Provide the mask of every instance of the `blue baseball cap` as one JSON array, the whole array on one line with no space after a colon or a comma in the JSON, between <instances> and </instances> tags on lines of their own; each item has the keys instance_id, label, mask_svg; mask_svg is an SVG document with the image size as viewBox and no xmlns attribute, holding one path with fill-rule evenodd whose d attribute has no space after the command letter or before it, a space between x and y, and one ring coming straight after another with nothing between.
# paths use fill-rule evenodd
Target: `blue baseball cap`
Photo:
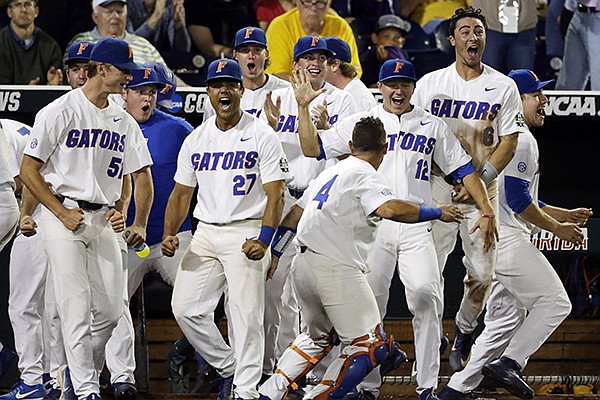
<instances>
[{"instance_id":1,"label":"blue baseball cap","mask_svg":"<svg viewBox=\"0 0 600 400\"><path fill-rule=\"evenodd\" d=\"M111 37L102 39L95 44L90 56L90 60L100 62L111 64L117 67L132 70L137 70L145 68L140 65L133 62L133 51L130 45L125 41L118 38Z\"/></svg>"},{"instance_id":2,"label":"blue baseball cap","mask_svg":"<svg viewBox=\"0 0 600 400\"><path fill-rule=\"evenodd\" d=\"M395 59L393 60L388 60L384 62L380 69L379 78L379 82L383 82L390 79L400 78L409 79L416 82L416 78L414 65L410 62L406 60Z\"/></svg>"},{"instance_id":3,"label":"blue baseball cap","mask_svg":"<svg viewBox=\"0 0 600 400\"><path fill-rule=\"evenodd\" d=\"M212 62L208 67L206 83L207 82L218 79L232 79L237 81L242 82L242 73L241 69L239 65L235 60L229 59L218 59Z\"/></svg>"},{"instance_id":4,"label":"blue baseball cap","mask_svg":"<svg viewBox=\"0 0 600 400\"><path fill-rule=\"evenodd\" d=\"M68 54L67 58L65 62L67 65L71 62L78 61L90 61L90 55L94 47L94 43L87 41L82 41L74 43L70 46L69 46L67 54Z\"/></svg>"},{"instance_id":5,"label":"blue baseball cap","mask_svg":"<svg viewBox=\"0 0 600 400\"><path fill-rule=\"evenodd\" d=\"M157 86L157 89L161 89L166 86L160 81L156 72L152 67L147 67L140 70L131 70L132 80L127 83L126 88L133 88L145 85L150 85L152 84Z\"/></svg>"},{"instance_id":6,"label":"blue baseball cap","mask_svg":"<svg viewBox=\"0 0 600 400\"><path fill-rule=\"evenodd\" d=\"M293 57L295 59L309 52L314 51L322 51L326 54L328 58L334 55L332 51L328 49L325 41L321 38L317 36L304 36L299 38L294 46L294 50Z\"/></svg>"},{"instance_id":7,"label":"blue baseball cap","mask_svg":"<svg viewBox=\"0 0 600 400\"><path fill-rule=\"evenodd\" d=\"M237 31L235 36L234 49L236 49L240 46L246 44L255 44L267 48L267 41L265 32L261 28L253 27L246 27Z\"/></svg>"},{"instance_id":8,"label":"blue baseball cap","mask_svg":"<svg viewBox=\"0 0 600 400\"><path fill-rule=\"evenodd\" d=\"M172 100L177 88L177 82L176 77L172 70L164 64L156 62L150 62L143 64L143 66L153 68L157 75L158 79L164 86L158 93L157 98L157 104L170 109L174 107Z\"/></svg>"},{"instance_id":9,"label":"blue baseball cap","mask_svg":"<svg viewBox=\"0 0 600 400\"><path fill-rule=\"evenodd\" d=\"M331 58L336 58L342 61L350 63L352 59L352 53L350 47L346 41L334 36L329 37L325 37L324 40L328 49L335 53Z\"/></svg>"},{"instance_id":10,"label":"blue baseball cap","mask_svg":"<svg viewBox=\"0 0 600 400\"><path fill-rule=\"evenodd\" d=\"M513 79L516 83L520 94L527 93L532 93L537 91L543 88L554 81L554 79L546 81L541 82L534 72L530 70L526 69L518 69L510 72L508 76Z\"/></svg>"}]
</instances>

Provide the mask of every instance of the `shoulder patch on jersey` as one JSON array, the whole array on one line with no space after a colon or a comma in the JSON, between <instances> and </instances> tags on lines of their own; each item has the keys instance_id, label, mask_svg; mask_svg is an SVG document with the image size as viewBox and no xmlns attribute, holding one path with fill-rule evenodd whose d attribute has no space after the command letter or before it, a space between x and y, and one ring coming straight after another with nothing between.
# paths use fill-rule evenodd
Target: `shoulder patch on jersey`
<instances>
[{"instance_id":1,"label":"shoulder patch on jersey","mask_svg":"<svg viewBox=\"0 0 600 400\"><path fill-rule=\"evenodd\" d=\"M280 168L282 172L287 173L289 173L289 166L288 162L286 158L280 158L279 165Z\"/></svg>"},{"instance_id":2,"label":"shoulder patch on jersey","mask_svg":"<svg viewBox=\"0 0 600 400\"><path fill-rule=\"evenodd\" d=\"M519 162L517 166L518 171L522 173L524 173L526 171L527 167L526 163L524 162Z\"/></svg>"},{"instance_id":3,"label":"shoulder patch on jersey","mask_svg":"<svg viewBox=\"0 0 600 400\"><path fill-rule=\"evenodd\" d=\"M31 148L33 149L37 147L38 143L37 139L35 138L34 137L31 141L30 145L30 149Z\"/></svg>"},{"instance_id":4,"label":"shoulder patch on jersey","mask_svg":"<svg viewBox=\"0 0 600 400\"><path fill-rule=\"evenodd\" d=\"M515 121L518 127L523 128L525 127L524 116L523 114L519 112L515 117Z\"/></svg>"}]
</instances>

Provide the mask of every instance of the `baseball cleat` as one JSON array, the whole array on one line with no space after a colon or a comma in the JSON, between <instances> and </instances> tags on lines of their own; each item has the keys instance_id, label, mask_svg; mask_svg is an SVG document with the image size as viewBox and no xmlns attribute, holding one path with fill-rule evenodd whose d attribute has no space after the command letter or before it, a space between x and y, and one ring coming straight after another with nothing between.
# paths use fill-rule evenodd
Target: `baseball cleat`
<instances>
[{"instance_id":1,"label":"baseball cleat","mask_svg":"<svg viewBox=\"0 0 600 400\"><path fill-rule=\"evenodd\" d=\"M519 364L513 359L506 357L501 357L483 366L482 374L489 378L510 392L510 393L523 399L529 399L533 398L535 393L532 388L527 385L523 378Z\"/></svg>"},{"instance_id":2,"label":"baseball cleat","mask_svg":"<svg viewBox=\"0 0 600 400\"><path fill-rule=\"evenodd\" d=\"M400 349L399 343L393 340L392 350L388 357L381 363L380 368L380 374L382 378L389 373L394 370L400 367L404 363L408 361L407 355L404 351Z\"/></svg>"},{"instance_id":3,"label":"baseball cleat","mask_svg":"<svg viewBox=\"0 0 600 400\"><path fill-rule=\"evenodd\" d=\"M0 352L0 381L3 379L6 373L16 366L18 360L18 356L16 352L6 346L4 346Z\"/></svg>"},{"instance_id":4,"label":"baseball cleat","mask_svg":"<svg viewBox=\"0 0 600 400\"><path fill-rule=\"evenodd\" d=\"M450 365L453 371L458 372L463 370L467 363L470 357L471 350L473 343L473 333L465 334L461 332L456 324L454 328L455 332L455 339L450 353L449 358Z\"/></svg>"},{"instance_id":5,"label":"baseball cleat","mask_svg":"<svg viewBox=\"0 0 600 400\"><path fill-rule=\"evenodd\" d=\"M114 396L115 400L133 400L137 399L138 395L137 389L132 383L126 382L117 382L113 384L114 390Z\"/></svg>"},{"instance_id":6,"label":"baseball cleat","mask_svg":"<svg viewBox=\"0 0 600 400\"><path fill-rule=\"evenodd\" d=\"M46 394L46 390L43 384L28 385L21 381L14 386L12 391L4 395L0 396L0 400L43 400Z\"/></svg>"},{"instance_id":7,"label":"baseball cleat","mask_svg":"<svg viewBox=\"0 0 600 400\"><path fill-rule=\"evenodd\" d=\"M481 400L485 399L473 392L461 392L454 389L446 385L442 390L438 396L440 400Z\"/></svg>"},{"instance_id":8,"label":"baseball cleat","mask_svg":"<svg viewBox=\"0 0 600 400\"><path fill-rule=\"evenodd\" d=\"M429 388L419 394L419 400L439 400L439 398L436 393L434 389L435 388Z\"/></svg>"},{"instance_id":9,"label":"baseball cleat","mask_svg":"<svg viewBox=\"0 0 600 400\"><path fill-rule=\"evenodd\" d=\"M449 340L446 336L442 336L441 338L439 350L440 355L443 355L448 347L449 345Z\"/></svg>"},{"instance_id":10,"label":"baseball cleat","mask_svg":"<svg viewBox=\"0 0 600 400\"><path fill-rule=\"evenodd\" d=\"M47 400L57 400L60 398L61 392L59 384L57 379L49 377L49 374L43 374L42 378L44 383L45 389L47 393L44 399Z\"/></svg>"},{"instance_id":11,"label":"baseball cleat","mask_svg":"<svg viewBox=\"0 0 600 400\"><path fill-rule=\"evenodd\" d=\"M62 365L58 371L58 382L60 386L61 394L59 400L78 400L78 398L74 391L74 389L71 380L69 369L67 365Z\"/></svg>"},{"instance_id":12,"label":"baseball cleat","mask_svg":"<svg viewBox=\"0 0 600 400\"><path fill-rule=\"evenodd\" d=\"M100 396L100 395L94 393L89 395L88 395L85 400L102 400Z\"/></svg>"},{"instance_id":13,"label":"baseball cleat","mask_svg":"<svg viewBox=\"0 0 600 400\"><path fill-rule=\"evenodd\" d=\"M218 394L218 400L227 400L231 398L232 393L233 379L233 375L229 377L219 377L218 380L219 393Z\"/></svg>"}]
</instances>

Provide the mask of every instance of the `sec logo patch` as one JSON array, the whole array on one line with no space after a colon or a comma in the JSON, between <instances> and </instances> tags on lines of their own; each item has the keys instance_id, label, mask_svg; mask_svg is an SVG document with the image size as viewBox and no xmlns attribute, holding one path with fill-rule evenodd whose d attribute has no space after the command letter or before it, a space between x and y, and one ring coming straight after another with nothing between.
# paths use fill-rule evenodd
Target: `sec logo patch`
<instances>
[{"instance_id":1,"label":"sec logo patch","mask_svg":"<svg viewBox=\"0 0 600 400\"><path fill-rule=\"evenodd\" d=\"M519 172L524 173L526 171L527 167L526 163L524 162L519 162L517 167Z\"/></svg>"},{"instance_id":2,"label":"sec logo patch","mask_svg":"<svg viewBox=\"0 0 600 400\"><path fill-rule=\"evenodd\" d=\"M33 138L30 143L30 148L32 148L33 149L37 147L38 143L38 142L36 138Z\"/></svg>"}]
</instances>

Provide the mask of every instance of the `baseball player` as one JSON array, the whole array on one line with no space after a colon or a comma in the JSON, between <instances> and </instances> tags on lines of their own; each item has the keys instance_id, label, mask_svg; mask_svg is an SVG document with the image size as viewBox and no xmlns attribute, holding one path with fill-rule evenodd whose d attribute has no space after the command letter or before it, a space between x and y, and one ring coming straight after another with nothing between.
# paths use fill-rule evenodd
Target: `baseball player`
<instances>
[{"instance_id":1,"label":"baseball player","mask_svg":"<svg viewBox=\"0 0 600 400\"><path fill-rule=\"evenodd\" d=\"M17 227L19 216L19 209L15 193L15 182L14 177L18 176L18 165L14 164L9 145L2 124L0 120L0 252L12 238ZM16 362L16 354L9 348L0 343L0 379L13 367Z\"/></svg>"},{"instance_id":2,"label":"baseball player","mask_svg":"<svg viewBox=\"0 0 600 400\"><path fill-rule=\"evenodd\" d=\"M149 169L151 159L143 140L141 132L134 119L108 99L109 93L120 93L131 78L130 70L140 68L134 62L131 47L122 39L108 38L98 42L91 53L87 84L60 97L38 113L24 157L20 175L28 189L43 205L40 229L54 282L55 292L69 367L62 369L59 374L63 398L99 399L98 371L102 352L122 312L123 300L123 268L115 233L124 229L123 216L112 207L119 200L122 186L122 174L134 173L138 197L151 199L152 185ZM143 232L137 231L130 244L140 246Z\"/></svg>"},{"instance_id":3,"label":"baseball player","mask_svg":"<svg viewBox=\"0 0 600 400\"><path fill-rule=\"evenodd\" d=\"M219 59L209 65L207 76L207 91L216 115L206 121L186 138L179 153L175 187L169 199L165 216L162 252L168 256L174 255L179 245L179 238L175 236L187 214L195 186L199 186L197 204L193 214L199 221L195 234L181 261L175 282L172 303L174 315L185 336L190 340L196 350L222 377L219 398L224 399L230 395L232 381L235 386L235 398L258 399L256 387L261 377L264 348L264 332L262 326L264 315L264 287L269 258L264 256L281 218L284 183L289 177L287 161L277 137L265 123L241 110L240 103L243 92L241 68L235 60ZM228 320L235 339L233 349L226 344L213 320L213 312L226 287L228 300Z\"/></svg>"},{"instance_id":4,"label":"baseball player","mask_svg":"<svg viewBox=\"0 0 600 400\"><path fill-rule=\"evenodd\" d=\"M48 266L41 236L36 234L36 225L35 220L39 221L41 210L26 188L21 194L22 200L20 226L20 231L15 238L11 250L9 276L10 281L9 304L9 315L13 329L16 349L19 356L20 383L9 393L0 398L5 400L14 399L33 399L60 395L56 379L58 367L66 362L54 296L52 281L48 277ZM1 123L9 143L11 157L17 174L20 168L24 150L28 142L31 127L17 121L2 119Z\"/></svg>"},{"instance_id":5,"label":"baseball player","mask_svg":"<svg viewBox=\"0 0 600 400\"><path fill-rule=\"evenodd\" d=\"M288 82L281 79L274 75L264 73L270 62L269 54L265 32L261 29L256 27L246 27L236 31L233 53L233 57L239 64L242 70L243 77L244 93L241 102L241 108L245 111L257 117L260 116L265 100L267 93L282 88L287 88L290 86ZM206 120L216 113L210 102L207 102L204 111L203 120Z\"/></svg>"},{"instance_id":6,"label":"baseball player","mask_svg":"<svg viewBox=\"0 0 600 400\"><path fill-rule=\"evenodd\" d=\"M328 67L325 74L325 81L337 87L350 93L356 105L356 112L368 111L378 104L371 92L361 80L357 76L356 67L351 62L352 56L350 46L344 40L334 36L324 38L328 49L334 53L327 61Z\"/></svg>"},{"instance_id":7,"label":"baseball player","mask_svg":"<svg viewBox=\"0 0 600 400\"><path fill-rule=\"evenodd\" d=\"M467 397L469 392L478 386L483 377L482 373L517 396L523 398L532 398L535 392L523 381L521 372L530 356L541 346L570 312L571 304L559 276L545 257L530 241L530 235L538 232L540 228L553 232L557 237L577 245L582 243L583 235L579 225L583 225L592 214L591 209L581 208L569 210L548 205L538 200L539 169L539 152L537 143L529 129L542 126L545 118L544 107L548 101L542 89L552 81L541 82L531 70L513 70L508 76L515 81L521 94L526 127L520 135L515 155L499 177L499 223L501 240L498 244L498 260L495 271L496 281L492 286L491 294L487 302L485 328L475 343L470 360L464 370L454 374L449 383L440 394L440 398L453 400Z\"/></svg>"},{"instance_id":8,"label":"baseball player","mask_svg":"<svg viewBox=\"0 0 600 400\"><path fill-rule=\"evenodd\" d=\"M302 197L292 208L283 221L272 244L273 260L270 273L276 268L278 257L290 242L297 228L296 244L299 248L292 265L292 282L298 296L303 320L307 329L296 338L280 359L276 373L260 387L261 399L280 399L304 375L327 354L338 339L344 347L341 355L330 364L322 380L304 397L310 399L340 399L353 388L375 367L388 357L392 350L392 338L387 338L382 326L377 303L364 275L368 270L367 257L375 239L375 231L382 219L400 222L423 222L438 218L447 221L457 221L462 215L455 206L429 207L395 199L385 178L376 172L389 148L384 126L380 119L369 116L359 119L352 131L352 139L349 144L352 156L327 169L312 181Z\"/></svg>"},{"instance_id":9,"label":"baseball player","mask_svg":"<svg viewBox=\"0 0 600 400\"><path fill-rule=\"evenodd\" d=\"M73 89L83 86L87 80L87 67L89 60L89 58L94 46L94 42L81 41L83 42L77 42L68 47L67 54L67 58L65 61L65 75L68 83L71 87Z\"/></svg>"},{"instance_id":10,"label":"baseball player","mask_svg":"<svg viewBox=\"0 0 600 400\"><path fill-rule=\"evenodd\" d=\"M462 209L467 217L459 224L433 224L434 239L440 268L444 268L448 255L455 247L457 231L460 232L464 254L463 262L467 271L464 281L464 294L456 317L455 338L450 356L450 363L453 370L461 370L467 362L473 341L472 334L477 325L477 318L483 309L487 298L497 257L497 252L493 243L485 243L482 236L470 234L473 224L482 215L491 220L495 220L497 205L497 191L496 178L512 158L517 144L518 134L524 128L521 102L515 82L481 62L486 42L485 30L486 26L485 18L480 11L470 7L465 9L457 9L455 14L451 17L449 27L451 44L455 47L456 62L446 68L429 73L419 80L413 99L416 104L444 120L473 159L473 163L487 186L488 195L494 207L491 211L484 210L469 202L459 181L453 182L452 177L446 177L451 184L447 183L436 168L432 177L434 201L442 203L454 201L462 204Z\"/></svg>"},{"instance_id":11,"label":"baseball player","mask_svg":"<svg viewBox=\"0 0 600 400\"><path fill-rule=\"evenodd\" d=\"M157 95L165 89L176 91L176 82L172 79L167 80L164 71L169 67L144 64L145 69L132 72L132 79L128 84L123 96L126 106L126 111L133 116L140 126L153 160L151 169L154 191L154 200L150 211L146 233L146 242L150 249L150 254L142 259L133 252L129 252L127 261L128 279L127 307L131 297L136 291L146 273L153 270L159 273L165 282L173 286L182 252L171 258L162 255L160 249L162 241L164 214L169 196L175 184L173 177L175 173L177 156L184 140L194 128L181 118L170 115L155 108L157 101ZM137 391L133 385L135 365L133 331L128 328L127 317L124 314L107 345L107 366L111 374L111 381L115 391L115 398L120 399L135 398ZM191 239L191 220L188 215L177 234L182 251L186 249ZM134 225L135 205L131 204L127 213L127 226ZM163 71L161 81L154 67Z\"/></svg>"},{"instance_id":12,"label":"baseball player","mask_svg":"<svg viewBox=\"0 0 600 400\"><path fill-rule=\"evenodd\" d=\"M294 96L293 88L277 89L267 96L261 118L269 123L277 133L290 164L290 171L293 178L287 185L284 210L286 213L301 195L308 185L326 166L326 162L307 158L303 156L297 133L298 121L298 109ZM321 128L332 126L340 119L355 112L356 107L350 94L326 83L324 79L327 68L327 58L332 55L324 40L316 36L306 36L299 38L294 47L292 70L304 68L310 71L311 84L315 90L325 89L313 102L311 111L315 122ZM298 313L289 306L280 309L281 318L277 350L274 356L279 356L287 346L298 334ZM292 288L285 289L293 252L282 255L277 272L268 284L272 293L283 293L283 304L295 302ZM265 374L272 373L272 363L269 370L265 364Z\"/></svg>"},{"instance_id":13,"label":"baseball player","mask_svg":"<svg viewBox=\"0 0 600 400\"><path fill-rule=\"evenodd\" d=\"M408 61L388 60L381 66L378 87L384 98L383 104L366 113L359 113L340 121L333 129L319 133L311 122L308 107L309 102L317 93L306 82L306 73L297 73L293 82L299 109L299 134L305 155L327 159L350 153L348 132L356 121L366 115L378 116L382 121L389 139L389 150L380 168L382 174L387 178L398 197L421 205L430 206L434 205L430 181L431 166L435 162L446 173L464 181L467 188L480 207L488 212L492 212L492 207L486 195L484 186L473 166L470 158L453 134L441 120L410 103L416 80L414 66ZM377 232L370 264L374 267L366 277L375 295L381 316L385 316L391 282L396 265L405 288L408 307L412 314L417 368L417 390L422 400L434 398L437 385L440 359L437 351L440 341L442 304L441 297L441 279L429 222L407 225L383 222ZM495 224L488 218L479 218L474 223L472 230L481 229L484 242L489 245L495 230ZM362 387L373 396L377 395L380 382L378 374L372 373Z\"/></svg>"}]
</instances>

